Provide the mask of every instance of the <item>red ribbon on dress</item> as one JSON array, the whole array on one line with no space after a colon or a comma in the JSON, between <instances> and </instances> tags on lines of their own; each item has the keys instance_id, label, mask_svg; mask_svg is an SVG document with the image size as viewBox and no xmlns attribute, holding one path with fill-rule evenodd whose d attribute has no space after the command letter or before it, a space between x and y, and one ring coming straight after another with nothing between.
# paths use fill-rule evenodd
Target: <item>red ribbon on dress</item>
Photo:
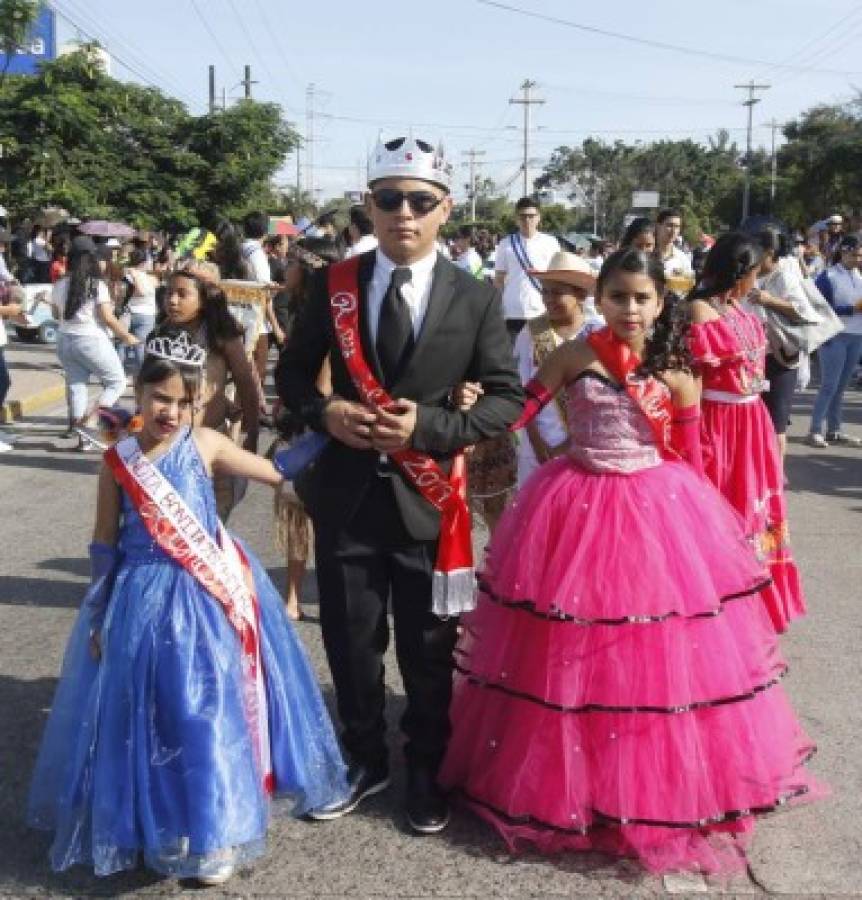
<instances>
[{"instance_id":1,"label":"red ribbon on dress","mask_svg":"<svg viewBox=\"0 0 862 900\"><path fill-rule=\"evenodd\" d=\"M449 477L430 456L411 449L405 449L388 454L396 463L410 484L441 513L441 529L432 581L432 612L440 616L455 615L473 608L475 600L470 514L466 504L466 469L463 452L454 457ZM374 376L363 355L359 327L359 256L331 265L328 274L331 316L339 348L351 378L362 401L373 408L384 409L394 401Z\"/></svg>"},{"instance_id":2,"label":"red ribbon on dress","mask_svg":"<svg viewBox=\"0 0 862 900\"><path fill-rule=\"evenodd\" d=\"M666 459L679 459L679 454L673 449L672 436L673 409L668 391L657 379L650 377L637 377L636 372L642 361L639 355L627 344L619 338L607 326L588 335L585 340L593 350L598 360L615 380L619 382L647 419L655 437L661 455Z\"/></svg>"}]
</instances>

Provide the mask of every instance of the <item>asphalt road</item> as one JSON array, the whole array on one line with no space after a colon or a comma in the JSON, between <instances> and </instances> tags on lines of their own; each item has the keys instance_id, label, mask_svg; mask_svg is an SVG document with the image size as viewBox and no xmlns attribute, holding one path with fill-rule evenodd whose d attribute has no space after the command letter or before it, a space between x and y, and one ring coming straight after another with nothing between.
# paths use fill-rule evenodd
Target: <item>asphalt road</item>
<instances>
[{"instance_id":1,"label":"asphalt road","mask_svg":"<svg viewBox=\"0 0 862 900\"><path fill-rule=\"evenodd\" d=\"M709 892L749 895L767 892L790 896L842 896L862 894L862 717L860 665L862 641L862 450L812 450L799 444L810 406L810 393L797 403L789 461L791 529L811 608L808 619L795 625L783 645L792 668L785 684L806 727L821 748L811 767L832 786L832 797L814 806L785 810L760 821L750 857L750 874L727 885L708 885ZM87 580L86 546L91 529L97 460L68 451L69 443L48 430L63 423L63 410L54 410L28 423L13 452L0 457L0 512L4 548L0 562L0 827L0 896L175 896L189 888L142 871L101 880L82 870L55 877L46 862L47 838L24 828L23 809L34 758L55 685L65 640ZM347 818L324 825L280 819L272 823L267 856L219 890L195 891L198 896L442 898L609 896L649 896L673 886L641 874L636 865L595 856L568 855L549 861L530 855L512 859L489 829L466 813L458 813L444 835L419 839L409 836L401 806L404 773L398 762L393 787ZM248 540L281 585L285 570L272 545L271 499L266 489L254 486L231 522L231 528ZM306 606L312 616L298 627L331 698L313 599ZM388 667L390 738L394 749L399 741L395 724L403 700L393 659ZM850 393L847 412L851 427L862 435L862 393Z\"/></svg>"}]
</instances>

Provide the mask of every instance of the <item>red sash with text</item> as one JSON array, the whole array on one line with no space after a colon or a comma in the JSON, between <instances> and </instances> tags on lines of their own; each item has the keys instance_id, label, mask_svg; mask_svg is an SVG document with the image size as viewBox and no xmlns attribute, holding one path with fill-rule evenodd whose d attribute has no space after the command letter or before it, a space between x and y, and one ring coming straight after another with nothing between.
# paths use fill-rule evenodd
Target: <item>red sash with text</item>
<instances>
[{"instance_id":1,"label":"red sash with text","mask_svg":"<svg viewBox=\"0 0 862 900\"><path fill-rule=\"evenodd\" d=\"M404 449L389 454L410 484L441 513L441 528L432 581L432 612L440 616L456 615L475 608L475 594L470 515L466 503L466 470L463 453L456 455L448 477L431 457L411 449ZM330 267L328 277L331 316L340 351L361 400L372 408L384 409L394 401L372 373L363 355L359 327L359 291L358 272L360 257L354 257Z\"/></svg>"},{"instance_id":2,"label":"red sash with text","mask_svg":"<svg viewBox=\"0 0 862 900\"><path fill-rule=\"evenodd\" d=\"M117 481L129 497L151 537L169 557L191 574L221 605L239 640L241 658L244 712L252 739L264 791L270 795L274 787L270 747L267 706L260 643L260 615L249 564L242 550L219 521L218 543L210 536L176 489L144 454L135 437L127 437L108 450L103 457Z\"/></svg>"},{"instance_id":3,"label":"red sash with text","mask_svg":"<svg viewBox=\"0 0 862 900\"><path fill-rule=\"evenodd\" d=\"M619 382L647 419L656 439L656 443L662 456L667 459L677 459L678 455L671 445L671 431L673 411L668 392L658 379L637 377L636 371L642 359L624 342L615 335L608 326L587 335L586 341L593 350L597 358L613 378Z\"/></svg>"}]
</instances>

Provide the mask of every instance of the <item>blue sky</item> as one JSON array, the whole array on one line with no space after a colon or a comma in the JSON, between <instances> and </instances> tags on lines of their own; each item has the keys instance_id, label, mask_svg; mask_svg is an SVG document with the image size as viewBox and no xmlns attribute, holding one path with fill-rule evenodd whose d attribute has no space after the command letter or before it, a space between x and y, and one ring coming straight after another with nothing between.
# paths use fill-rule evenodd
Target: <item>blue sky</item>
<instances>
[{"instance_id":1,"label":"blue sky","mask_svg":"<svg viewBox=\"0 0 862 900\"><path fill-rule=\"evenodd\" d=\"M522 180L516 176L522 153L522 108L509 104L525 77L539 83L533 94L546 102L532 111L531 155L535 172L558 145L579 143L586 136L647 142L665 137L702 139L724 127L743 145L746 114L734 85L753 79L773 85L754 112L755 144L769 147L768 120L787 121L815 103L848 100L862 80L858 49L862 35L862 4L855 0L678 0L579 2L575 0L513 0L507 5L548 18L524 15L474 0L444 0L423 4L376 0L303 3L287 0L56 0L59 41L76 37L76 24L135 71L115 61L114 77L154 83L200 112L206 107L208 63L216 64L218 88L226 87L229 102L241 95L242 65L251 64L255 98L278 102L305 133L307 86L314 83L313 187L323 199L360 186L366 154L381 130L389 138L413 125L415 134L442 141L466 182L465 149L484 150L482 171L499 183L512 182L511 196L519 194ZM700 50L713 55L692 55L584 32L548 17ZM290 160L280 178L295 181L295 162ZM305 153L301 157L303 187L309 177Z\"/></svg>"}]
</instances>

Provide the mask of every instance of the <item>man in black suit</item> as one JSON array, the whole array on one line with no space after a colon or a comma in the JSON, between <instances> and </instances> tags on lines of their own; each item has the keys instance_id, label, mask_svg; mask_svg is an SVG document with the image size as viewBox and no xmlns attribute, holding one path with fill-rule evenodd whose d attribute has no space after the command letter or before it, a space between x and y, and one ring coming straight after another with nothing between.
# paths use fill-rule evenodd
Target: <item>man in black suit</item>
<instances>
[{"instance_id":1,"label":"man in black suit","mask_svg":"<svg viewBox=\"0 0 862 900\"><path fill-rule=\"evenodd\" d=\"M350 768L351 794L345 802L313 812L314 818L331 819L351 811L362 799L389 786L389 767L385 740L383 655L389 640L387 605L391 597L397 658L408 699L402 722L408 766L407 816L414 832L438 832L448 824L448 803L435 784L450 732L448 713L457 618L432 613L432 578L441 530L441 515L408 479L393 454L409 449L431 456L445 472L461 448L498 435L520 414L522 394L496 290L458 269L436 251L436 238L451 211L450 170L440 151L413 137L378 145L370 164L368 208L379 242L378 249L358 256L357 294L361 351L373 375L394 400L386 409L362 401L337 343L330 308L330 281L321 277L311 293L279 362L275 378L282 400L314 429L328 432L333 439L295 485L314 523L323 638L335 686ZM480 382L484 393L468 413L454 410L451 392L462 381ZM325 398L314 385L326 357L331 364L333 394Z\"/></svg>"}]
</instances>

